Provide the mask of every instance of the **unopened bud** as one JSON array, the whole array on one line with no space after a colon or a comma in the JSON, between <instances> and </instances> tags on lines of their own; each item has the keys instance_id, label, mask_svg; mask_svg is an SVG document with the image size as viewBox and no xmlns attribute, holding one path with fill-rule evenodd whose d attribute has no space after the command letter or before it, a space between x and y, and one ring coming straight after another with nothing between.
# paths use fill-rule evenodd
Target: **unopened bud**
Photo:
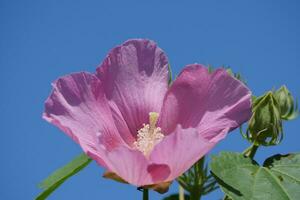
<instances>
[{"instance_id":1,"label":"unopened bud","mask_svg":"<svg viewBox=\"0 0 300 200\"><path fill-rule=\"evenodd\" d=\"M274 92L274 95L278 103L280 108L281 118L285 120L289 120L293 119L297 117L299 113L297 103L298 102L294 103L293 97L289 91L286 86L283 86L278 89L278 90Z\"/></svg>"},{"instance_id":2,"label":"unopened bud","mask_svg":"<svg viewBox=\"0 0 300 200\"><path fill-rule=\"evenodd\" d=\"M258 145L262 145L266 146L278 144L282 139L283 134L282 133L282 122L280 114L280 109L278 104L272 92L265 93L266 94L255 99L252 106L252 116L249 122L249 124L245 135L248 140Z\"/></svg>"}]
</instances>

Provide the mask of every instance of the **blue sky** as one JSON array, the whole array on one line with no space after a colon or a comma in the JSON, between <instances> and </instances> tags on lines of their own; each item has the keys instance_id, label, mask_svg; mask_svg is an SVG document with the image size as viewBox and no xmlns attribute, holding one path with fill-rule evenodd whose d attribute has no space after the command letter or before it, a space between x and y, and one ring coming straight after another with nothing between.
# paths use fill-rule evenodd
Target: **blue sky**
<instances>
[{"instance_id":1,"label":"blue sky","mask_svg":"<svg viewBox=\"0 0 300 200\"><path fill-rule=\"evenodd\" d=\"M285 1L274 0L258 1L217 1L213 0L207 1L112 1L73 1L69 0L33 1L0 0L0 87L1 91L0 106L1 136L0 199L12 200L21 199L32 199L41 191L35 186L46 176L81 152L80 148L55 127L42 120L43 104L51 89L50 83L59 76L78 71L88 71L93 72L111 48L130 38L148 38L156 41L168 55L174 74L178 74L184 65L197 62L216 66L229 65L233 70L242 74L255 95L259 95L270 89L286 84L293 94L300 100L300 83L299 79L300 67L300 3L295 0ZM93 163L58 189L49 199L141 199L141 194L134 187L113 182L102 178L103 169ZM285 139L281 144L275 147L260 149L257 155L259 161L266 157L279 152L285 153L299 151L299 134L298 130L300 119L284 123ZM234 131L210 153L215 154L222 150L241 151L250 145L240 137L238 131ZM216 192L203 199L218 199L222 196L220 192ZM162 196L151 192L151 199L161 199ZM177 192L177 184L173 184L170 193Z\"/></svg>"}]
</instances>

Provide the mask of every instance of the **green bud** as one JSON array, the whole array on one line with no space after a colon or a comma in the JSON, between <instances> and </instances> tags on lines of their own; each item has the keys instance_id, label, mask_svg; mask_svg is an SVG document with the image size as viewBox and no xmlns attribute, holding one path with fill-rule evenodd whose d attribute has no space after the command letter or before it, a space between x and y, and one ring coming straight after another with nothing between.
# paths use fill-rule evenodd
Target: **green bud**
<instances>
[{"instance_id":1,"label":"green bud","mask_svg":"<svg viewBox=\"0 0 300 200\"><path fill-rule=\"evenodd\" d=\"M280 114L280 109L278 104L272 92L269 92L264 95L256 98L255 99L252 105L252 116L249 122L247 130L244 136L250 141L258 145L262 145L266 146L278 144L282 139L283 136L282 131L282 122Z\"/></svg>"},{"instance_id":2,"label":"green bud","mask_svg":"<svg viewBox=\"0 0 300 200\"><path fill-rule=\"evenodd\" d=\"M280 108L281 118L285 120L291 120L297 117L299 113L298 108L297 101L295 104L293 97L289 91L286 86L283 86L278 89L278 90L274 92L274 95L278 103Z\"/></svg>"}]
</instances>

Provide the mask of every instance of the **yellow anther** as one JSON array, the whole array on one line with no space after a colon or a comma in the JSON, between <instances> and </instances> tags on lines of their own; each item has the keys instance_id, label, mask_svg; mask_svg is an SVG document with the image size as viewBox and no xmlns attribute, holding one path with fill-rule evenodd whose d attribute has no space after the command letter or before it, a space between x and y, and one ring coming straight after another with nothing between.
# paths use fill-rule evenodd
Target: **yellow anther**
<instances>
[{"instance_id":1,"label":"yellow anther","mask_svg":"<svg viewBox=\"0 0 300 200\"><path fill-rule=\"evenodd\" d=\"M156 124L158 120L159 114L155 112L150 112L149 115L149 124L144 124L142 128L139 131L138 129L137 139L133 144L135 148L142 152L145 156L149 156L150 153L156 144L157 144L163 139L164 135L159 127L156 127Z\"/></svg>"}]
</instances>

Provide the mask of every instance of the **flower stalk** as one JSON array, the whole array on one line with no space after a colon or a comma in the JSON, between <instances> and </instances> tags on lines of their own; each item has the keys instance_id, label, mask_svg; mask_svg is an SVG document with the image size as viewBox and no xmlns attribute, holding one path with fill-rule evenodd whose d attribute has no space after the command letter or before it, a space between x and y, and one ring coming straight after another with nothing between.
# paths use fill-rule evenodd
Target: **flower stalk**
<instances>
[{"instance_id":1,"label":"flower stalk","mask_svg":"<svg viewBox=\"0 0 300 200\"><path fill-rule=\"evenodd\" d=\"M190 193L190 199L193 200L200 200L201 196L201 191L199 190L194 190L194 191Z\"/></svg>"},{"instance_id":2,"label":"flower stalk","mask_svg":"<svg viewBox=\"0 0 300 200\"><path fill-rule=\"evenodd\" d=\"M143 189L143 200L149 200L149 190L147 189Z\"/></svg>"},{"instance_id":3,"label":"flower stalk","mask_svg":"<svg viewBox=\"0 0 300 200\"><path fill-rule=\"evenodd\" d=\"M184 193L184 189L179 183L179 200L185 200Z\"/></svg>"},{"instance_id":4,"label":"flower stalk","mask_svg":"<svg viewBox=\"0 0 300 200\"><path fill-rule=\"evenodd\" d=\"M246 149L243 153L245 156L250 158L253 159L257 151L259 146L254 143L251 145L251 146Z\"/></svg>"},{"instance_id":5,"label":"flower stalk","mask_svg":"<svg viewBox=\"0 0 300 200\"><path fill-rule=\"evenodd\" d=\"M209 171L207 165L205 165L205 157L202 157L199 161L194 164L192 168L191 168L181 176L177 179L177 180L180 186L179 189L179 194L183 193L180 190L181 188L187 191L191 200L200 200L202 196L203 196L213 191L219 187L217 185L216 187L216 182L212 175L207 173L209 173Z\"/></svg>"}]
</instances>

